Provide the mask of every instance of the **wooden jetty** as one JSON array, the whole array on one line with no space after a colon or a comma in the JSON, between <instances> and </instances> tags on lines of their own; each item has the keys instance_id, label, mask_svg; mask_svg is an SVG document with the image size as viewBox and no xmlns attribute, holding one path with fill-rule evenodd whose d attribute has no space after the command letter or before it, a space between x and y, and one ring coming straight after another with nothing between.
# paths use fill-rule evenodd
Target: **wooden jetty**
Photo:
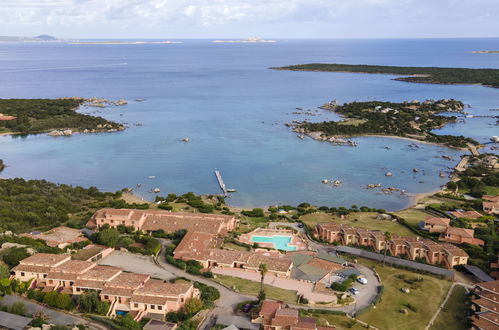
<instances>
[{"instance_id":1,"label":"wooden jetty","mask_svg":"<svg viewBox=\"0 0 499 330\"><path fill-rule=\"evenodd\" d=\"M480 154L477 147L474 145L470 143L467 143L467 145L472 155L476 157L480 155Z\"/></svg>"},{"instance_id":2,"label":"wooden jetty","mask_svg":"<svg viewBox=\"0 0 499 330\"><path fill-rule=\"evenodd\" d=\"M221 175L219 171L217 170L214 171L219 184L221 189L223 192L225 197L228 197L228 191L225 185Z\"/></svg>"}]
</instances>

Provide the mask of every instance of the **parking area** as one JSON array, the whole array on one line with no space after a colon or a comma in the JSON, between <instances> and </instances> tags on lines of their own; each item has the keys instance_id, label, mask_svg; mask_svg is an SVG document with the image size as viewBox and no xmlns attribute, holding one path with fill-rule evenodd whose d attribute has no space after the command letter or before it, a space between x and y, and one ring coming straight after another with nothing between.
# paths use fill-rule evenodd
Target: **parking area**
<instances>
[{"instance_id":1,"label":"parking area","mask_svg":"<svg viewBox=\"0 0 499 330\"><path fill-rule=\"evenodd\" d=\"M137 254L133 254L128 252L117 251L113 251L110 255L100 260L98 263L102 265L106 265L118 267L122 268L127 271L137 273L147 274L152 277L161 279L168 280L176 278L176 276L169 272L163 269L156 266L153 261L151 257Z\"/></svg>"}]
</instances>

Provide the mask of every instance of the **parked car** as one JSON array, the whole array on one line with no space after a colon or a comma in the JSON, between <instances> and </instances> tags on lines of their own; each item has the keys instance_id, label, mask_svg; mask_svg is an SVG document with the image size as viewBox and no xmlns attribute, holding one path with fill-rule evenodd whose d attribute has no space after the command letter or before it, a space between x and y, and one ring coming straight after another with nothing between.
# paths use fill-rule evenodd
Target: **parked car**
<instances>
[{"instance_id":1,"label":"parked car","mask_svg":"<svg viewBox=\"0 0 499 330\"><path fill-rule=\"evenodd\" d=\"M366 278L362 277L358 277L357 280L358 282L364 285L366 285L368 282Z\"/></svg>"},{"instance_id":2,"label":"parked car","mask_svg":"<svg viewBox=\"0 0 499 330\"><path fill-rule=\"evenodd\" d=\"M242 310L244 313L248 313L254 306L251 304L245 304L242 309Z\"/></svg>"},{"instance_id":3,"label":"parked car","mask_svg":"<svg viewBox=\"0 0 499 330\"><path fill-rule=\"evenodd\" d=\"M301 223L300 222L297 226L300 228L303 228L305 226Z\"/></svg>"},{"instance_id":4,"label":"parked car","mask_svg":"<svg viewBox=\"0 0 499 330\"><path fill-rule=\"evenodd\" d=\"M350 288L349 291L351 293L354 295L358 295L360 292L358 289L354 288Z\"/></svg>"}]
</instances>

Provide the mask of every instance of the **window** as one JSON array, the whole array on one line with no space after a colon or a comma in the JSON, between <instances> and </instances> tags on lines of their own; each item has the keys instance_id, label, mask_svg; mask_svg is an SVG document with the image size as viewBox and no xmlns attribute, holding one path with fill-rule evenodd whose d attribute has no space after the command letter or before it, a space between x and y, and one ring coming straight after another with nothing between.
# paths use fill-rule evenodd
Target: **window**
<instances>
[{"instance_id":1,"label":"window","mask_svg":"<svg viewBox=\"0 0 499 330\"><path fill-rule=\"evenodd\" d=\"M78 286L76 289L77 292L80 292L81 290Z\"/></svg>"},{"instance_id":2,"label":"window","mask_svg":"<svg viewBox=\"0 0 499 330\"><path fill-rule=\"evenodd\" d=\"M137 308L139 307L138 303L134 303L134 307Z\"/></svg>"},{"instance_id":3,"label":"window","mask_svg":"<svg viewBox=\"0 0 499 330\"><path fill-rule=\"evenodd\" d=\"M150 308L154 310L155 309L155 305L150 305Z\"/></svg>"},{"instance_id":4,"label":"window","mask_svg":"<svg viewBox=\"0 0 499 330\"><path fill-rule=\"evenodd\" d=\"M105 294L104 299L108 299L110 298L106 295Z\"/></svg>"},{"instance_id":5,"label":"window","mask_svg":"<svg viewBox=\"0 0 499 330\"><path fill-rule=\"evenodd\" d=\"M21 272L21 276L25 276L25 273L23 272Z\"/></svg>"},{"instance_id":6,"label":"window","mask_svg":"<svg viewBox=\"0 0 499 330\"><path fill-rule=\"evenodd\" d=\"M158 306L158 310L162 310L162 306Z\"/></svg>"}]
</instances>

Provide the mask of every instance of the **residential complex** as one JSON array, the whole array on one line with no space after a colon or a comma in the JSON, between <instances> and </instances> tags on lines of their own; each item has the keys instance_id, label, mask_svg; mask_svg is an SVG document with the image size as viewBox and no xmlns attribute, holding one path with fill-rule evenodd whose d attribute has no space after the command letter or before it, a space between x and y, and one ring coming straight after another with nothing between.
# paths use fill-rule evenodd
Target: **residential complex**
<instances>
[{"instance_id":1,"label":"residential complex","mask_svg":"<svg viewBox=\"0 0 499 330\"><path fill-rule=\"evenodd\" d=\"M80 230L71 228L64 226L60 226L43 233L39 232L33 232L26 234L21 234L20 236L28 237L45 241L47 245L53 247L57 247L63 249L73 243L81 242L88 240L83 235L83 234Z\"/></svg>"},{"instance_id":2,"label":"residential complex","mask_svg":"<svg viewBox=\"0 0 499 330\"><path fill-rule=\"evenodd\" d=\"M485 195L481 197L484 201L482 205L483 206L483 210L486 214L493 215L499 215L499 195L495 196L487 195Z\"/></svg>"},{"instance_id":3,"label":"residential complex","mask_svg":"<svg viewBox=\"0 0 499 330\"><path fill-rule=\"evenodd\" d=\"M100 299L112 303L107 316L114 316L118 313L130 313L136 321L147 315L161 317L172 311L178 311L188 299L199 296L199 292L191 283L183 282L171 283L160 280L151 279L149 275L124 272L122 268L98 265L93 261L72 260L69 255L37 253L19 262L21 263L12 269L12 277L24 281L33 280L30 288L37 288L47 292L55 290L72 295L79 295L89 290L94 290L99 292Z\"/></svg>"},{"instance_id":4,"label":"residential complex","mask_svg":"<svg viewBox=\"0 0 499 330\"><path fill-rule=\"evenodd\" d=\"M115 209L107 208L97 211L87 223L87 228L99 228L106 224L114 228L120 225L132 227L136 230L141 230L147 232L162 230L167 233L183 229L190 231L196 231L214 234L224 234L235 229L237 225L237 221L235 217L231 216L216 214L188 213L173 212L158 210Z\"/></svg>"},{"instance_id":5,"label":"residential complex","mask_svg":"<svg viewBox=\"0 0 499 330\"><path fill-rule=\"evenodd\" d=\"M332 223L321 223L316 226L314 234L317 237L330 243L338 242L344 245L356 245L370 247L376 252L383 253L387 243L387 248L392 256L404 256L411 260L419 259L431 264L444 264L449 270L458 265L467 264L468 256L466 252L459 248L449 243L438 243L428 239L423 239L419 237L404 237L393 234L389 241L385 243L385 236L383 232L375 230L370 230L362 228L356 228L348 225Z\"/></svg>"},{"instance_id":6,"label":"residential complex","mask_svg":"<svg viewBox=\"0 0 499 330\"><path fill-rule=\"evenodd\" d=\"M472 329L481 330L499 329L499 280L494 281L478 283L474 291L475 297L471 302L472 304L472 310L476 313L471 317L472 325Z\"/></svg>"},{"instance_id":7,"label":"residential complex","mask_svg":"<svg viewBox=\"0 0 499 330\"><path fill-rule=\"evenodd\" d=\"M335 329L332 327L321 327L317 325L317 319L310 317L299 317L299 309L289 308L285 307L282 302L278 302L265 300L262 304L258 317L252 320L253 323L261 324L264 330L320 330Z\"/></svg>"},{"instance_id":8,"label":"residential complex","mask_svg":"<svg viewBox=\"0 0 499 330\"><path fill-rule=\"evenodd\" d=\"M194 260L198 261L207 269L214 267L238 268L250 271L258 272L260 264L266 264L269 272L282 277L290 277L292 265L292 260L278 253L273 253L262 249L258 249L254 252L226 250L220 249L222 241L212 234L194 231L190 231L184 237L175 250L174 255L175 259Z\"/></svg>"},{"instance_id":9,"label":"residential complex","mask_svg":"<svg viewBox=\"0 0 499 330\"><path fill-rule=\"evenodd\" d=\"M474 230L457 227L450 226L450 219L444 218L431 217L420 222L420 228L431 233L440 233L439 240L457 244L465 243L474 245L478 245L483 246L485 241L475 238L474 237ZM463 214L462 211L458 213Z\"/></svg>"}]
</instances>

